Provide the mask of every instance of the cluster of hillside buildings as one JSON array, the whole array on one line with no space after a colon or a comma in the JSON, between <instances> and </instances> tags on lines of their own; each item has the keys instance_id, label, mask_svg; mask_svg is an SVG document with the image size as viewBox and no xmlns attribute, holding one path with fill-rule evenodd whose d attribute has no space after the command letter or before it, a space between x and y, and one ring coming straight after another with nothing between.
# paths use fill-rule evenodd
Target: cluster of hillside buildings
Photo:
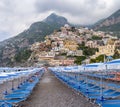
<instances>
[{"instance_id":1,"label":"cluster of hillside buildings","mask_svg":"<svg viewBox=\"0 0 120 107\"><path fill-rule=\"evenodd\" d=\"M79 28L71 27L68 25L63 26L65 27L61 27L61 29L57 31L54 31L54 33L45 37L45 41L43 42L38 42L32 45L31 48L31 49L33 52L30 58L29 59L30 62L31 60L37 63L42 61L47 61L50 65L54 66L55 65L74 65L74 58L71 56L83 56L83 50L79 50L78 48L82 43L86 44L84 45L91 48L98 48L98 52L94 53L96 54L92 56L90 56L90 58L94 58L102 54L104 54L108 56L110 56L114 55L115 49L117 49L119 53L120 51L120 40L116 37L109 35L111 34L107 34L104 32L98 31L94 31L87 28ZM92 39L92 36L102 38L97 40L96 39Z\"/></svg>"}]
</instances>

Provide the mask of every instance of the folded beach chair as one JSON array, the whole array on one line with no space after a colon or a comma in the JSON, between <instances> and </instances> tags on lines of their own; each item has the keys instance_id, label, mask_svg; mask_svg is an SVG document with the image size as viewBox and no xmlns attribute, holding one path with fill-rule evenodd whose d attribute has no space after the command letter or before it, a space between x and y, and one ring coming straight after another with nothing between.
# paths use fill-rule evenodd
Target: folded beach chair
<instances>
[{"instance_id":1,"label":"folded beach chair","mask_svg":"<svg viewBox=\"0 0 120 107\"><path fill-rule=\"evenodd\" d=\"M103 98L106 99L116 98L120 96L120 92L115 92L117 91L113 92L103 93ZM96 95L97 94L91 94L93 95L89 95L88 98L91 99L99 99L97 100L101 99L100 94Z\"/></svg>"},{"instance_id":2,"label":"folded beach chair","mask_svg":"<svg viewBox=\"0 0 120 107\"><path fill-rule=\"evenodd\" d=\"M0 102L0 107L12 107L14 106L10 103L6 102L2 102L1 104Z\"/></svg>"},{"instance_id":3,"label":"folded beach chair","mask_svg":"<svg viewBox=\"0 0 120 107\"><path fill-rule=\"evenodd\" d=\"M104 100L100 101L102 100L97 100L96 103L102 107L120 107L120 99L115 99L113 100Z\"/></svg>"},{"instance_id":4,"label":"folded beach chair","mask_svg":"<svg viewBox=\"0 0 120 107\"><path fill-rule=\"evenodd\" d=\"M14 107L17 103L17 105L21 102L25 101L27 99L25 98L12 98L14 99L10 99L0 100L0 107L13 107L14 104Z\"/></svg>"},{"instance_id":5,"label":"folded beach chair","mask_svg":"<svg viewBox=\"0 0 120 107\"><path fill-rule=\"evenodd\" d=\"M120 107L120 103L112 103L108 104L110 103L104 103L106 104L102 104L101 107Z\"/></svg>"},{"instance_id":6,"label":"folded beach chair","mask_svg":"<svg viewBox=\"0 0 120 107\"><path fill-rule=\"evenodd\" d=\"M26 98L13 98L11 99L7 99L4 101L12 104L17 104L21 102L26 100Z\"/></svg>"},{"instance_id":7,"label":"folded beach chair","mask_svg":"<svg viewBox=\"0 0 120 107\"><path fill-rule=\"evenodd\" d=\"M5 99L9 99L20 98L26 98L30 95L28 94L18 93L20 94L9 94L4 97Z\"/></svg>"},{"instance_id":8,"label":"folded beach chair","mask_svg":"<svg viewBox=\"0 0 120 107\"><path fill-rule=\"evenodd\" d=\"M101 92L101 90L98 91L94 90L93 92L89 92L87 96L87 97L94 96L100 96ZM109 89L103 89L103 95L108 95L115 92L115 90Z\"/></svg>"}]
</instances>

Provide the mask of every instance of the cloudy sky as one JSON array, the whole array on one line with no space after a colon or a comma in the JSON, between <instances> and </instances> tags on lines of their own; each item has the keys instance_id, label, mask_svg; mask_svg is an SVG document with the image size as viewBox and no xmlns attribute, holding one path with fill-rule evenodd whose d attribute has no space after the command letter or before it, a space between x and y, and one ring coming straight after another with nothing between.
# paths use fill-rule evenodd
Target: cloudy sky
<instances>
[{"instance_id":1,"label":"cloudy sky","mask_svg":"<svg viewBox=\"0 0 120 107\"><path fill-rule=\"evenodd\" d=\"M53 12L59 15L61 15L67 18L69 22L76 24L92 24L99 20L100 19L107 17L120 8L120 0L21 0L0 0L0 41L14 36L26 29L34 22L43 20L46 17Z\"/></svg>"}]
</instances>

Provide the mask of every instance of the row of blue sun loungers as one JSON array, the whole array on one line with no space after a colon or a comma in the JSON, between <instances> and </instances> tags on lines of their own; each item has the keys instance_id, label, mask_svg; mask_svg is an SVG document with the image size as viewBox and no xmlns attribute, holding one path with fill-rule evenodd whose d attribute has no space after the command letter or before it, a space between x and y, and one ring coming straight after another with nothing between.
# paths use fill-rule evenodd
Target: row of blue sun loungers
<instances>
[{"instance_id":1,"label":"row of blue sun loungers","mask_svg":"<svg viewBox=\"0 0 120 107\"><path fill-rule=\"evenodd\" d=\"M4 100L0 100L0 107L14 107L14 105L17 105L21 102L25 101L31 94L33 90L36 85L40 80L42 75L43 75L44 71L45 70L39 70L41 71L37 72L37 76L35 73L34 75L30 77L21 84L20 84L18 88L11 91L13 92L9 93L8 93L4 95Z\"/></svg>"},{"instance_id":2,"label":"row of blue sun loungers","mask_svg":"<svg viewBox=\"0 0 120 107\"><path fill-rule=\"evenodd\" d=\"M115 76L115 74L104 74L92 73L88 73L85 75L97 78L104 78L102 79L114 78ZM83 74L85 73L80 73Z\"/></svg>"},{"instance_id":3,"label":"row of blue sun loungers","mask_svg":"<svg viewBox=\"0 0 120 107\"><path fill-rule=\"evenodd\" d=\"M91 101L92 101L97 104L101 107L120 107L120 99L115 99L120 97L120 91L116 91L115 87L116 88L120 88L120 85L118 85L114 83L107 83L102 81L102 83L99 81L91 79L86 79L86 77L82 76L81 77L82 79L77 79L77 75L76 77L72 72L70 76L70 72L69 74L64 72L65 73L61 72L57 72L55 71L53 72L52 72L58 79L70 87L77 91L81 93L88 99ZM108 85L108 87L113 87L113 89L105 88L104 88L102 84ZM90 76L92 76L91 74ZM78 77L80 78L80 76Z\"/></svg>"}]
</instances>

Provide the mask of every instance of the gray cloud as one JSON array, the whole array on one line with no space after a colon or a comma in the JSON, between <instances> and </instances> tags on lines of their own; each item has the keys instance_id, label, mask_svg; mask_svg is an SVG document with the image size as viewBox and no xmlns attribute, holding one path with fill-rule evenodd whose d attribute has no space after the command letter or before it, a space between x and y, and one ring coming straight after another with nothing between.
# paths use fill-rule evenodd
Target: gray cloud
<instances>
[{"instance_id":1,"label":"gray cloud","mask_svg":"<svg viewBox=\"0 0 120 107\"><path fill-rule=\"evenodd\" d=\"M99 9L104 9L106 7L105 4L106 3L102 3L98 1L100 0L75 0L77 1L69 0L58 0L60 1L54 0L41 0L37 2L36 3L36 7L38 11L38 12L53 11L51 10L57 11L63 13L61 12L66 13L68 13L72 15L79 16L79 15L82 16L86 15L93 12L94 10Z\"/></svg>"},{"instance_id":2,"label":"gray cloud","mask_svg":"<svg viewBox=\"0 0 120 107\"><path fill-rule=\"evenodd\" d=\"M26 0L22 1L18 0L1 0L0 3L0 37L2 38L0 41L2 40L13 36L16 35L29 27L30 25L31 24L36 21L40 21L42 20L50 14L50 13L55 12L59 15L65 16L69 21L69 22L81 24L91 24L97 21L102 18L104 18L108 16L117 10L120 6L120 0Z\"/></svg>"},{"instance_id":3,"label":"gray cloud","mask_svg":"<svg viewBox=\"0 0 120 107\"><path fill-rule=\"evenodd\" d=\"M120 0L108 0L110 1L106 0L58 0L60 1L54 0L41 0L36 2L36 6L38 13L49 11L53 11L54 9L54 11L59 13L60 14L67 14L68 17L67 18L74 23L90 24L93 23L99 19L109 16L111 13L118 9L119 9L120 5ZM73 19L78 19L81 21L75 20Z\"/></svg>"}]
</instances>

